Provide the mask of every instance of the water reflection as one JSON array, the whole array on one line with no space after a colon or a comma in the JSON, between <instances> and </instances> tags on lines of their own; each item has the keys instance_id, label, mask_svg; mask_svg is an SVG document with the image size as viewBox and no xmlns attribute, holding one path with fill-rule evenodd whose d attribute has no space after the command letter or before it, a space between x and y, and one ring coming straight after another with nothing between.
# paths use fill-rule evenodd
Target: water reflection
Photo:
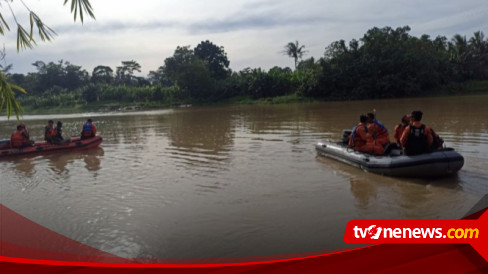
<instances>
[{"instance_id":1,"label":"water reflection","mask_svg":"<svg viewBox=\"0 0 488 274\"><path fill-rule=\"evenodd\" d=\"M45 158L49 161L48 165L51 171L65 179L69 179L70 169L67 165L72 164L76 161L81 160L85 162L85 167L87 171L93 172L97 171L101 169L101 162L100 158L104 155L104 150L100 147L95 148L87 150L70 152L62 154L58 154L46 155Z\"/></svg>"},{"instance_id":2,"label":"water reflection","mask_svg":"<svg viewBox=\"0 0 488 274\"><path fill-rule=\"evenodd\" d=\"M375 101L333 102L264 106L241 106L180 109L163 113L93 117L104 141L100 149L0 162L2 203L26 216L62 234L94 247L128 257L166 258L244 256L299 252L346 247L341 239L345 225L350 219L443 219L461 218L488 190L488 131L486 123L488 96L467 98L428 98ZM339 139L342 129L350 128L357 122L358 114L377 109L379 118L391 130L402 115L414 109L423 109L426 124L433 126L442 137L465 157L465 165L457 176L433 180L391 178L369 173L336 161L316 156L314 143L326 139ZM66 117L63 121L68 134L77 134L85 117ZM42 139L44 120L30 120L28 126L37 139ZM0 121L0 139L9 137L15 122Z\"/></svg>"},{"instance_id":3,"label":"water reflection","mask_svg":"<svg viewBox=\"0 0 488 274\"><path fill-rule=\"evenodd\" d=\"M14 160L13 162L15 166L15 167L20 173L29 178L33 177L34 173L35 175L35 170L34 159L31 157L27 157L29 158L19 158Z\"/></svg>"}]
</instances>

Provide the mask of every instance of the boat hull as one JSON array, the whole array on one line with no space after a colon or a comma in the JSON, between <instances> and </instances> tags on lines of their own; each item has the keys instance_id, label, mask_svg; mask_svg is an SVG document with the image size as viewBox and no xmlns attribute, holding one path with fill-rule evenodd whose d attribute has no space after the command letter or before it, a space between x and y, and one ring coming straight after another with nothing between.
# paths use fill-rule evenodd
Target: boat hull
<instances>
[{"instance_id":1,"label":"boat hull","mask_svg":"<svg viewBox=\"0 0 488 274\"><path fill-rule=\"evenodd\" d=\"M50 144L46 142L38 142L33 145L35 146L20 148L6 148L0 149L0 159L15 157L23 157L39 155L44 154L59 153L63 153L71 151L84 150L94 148L99 146L103 141L102 137L98 136L88 139L82 140L78 137L72 137L70 142L62 144Z\"/></svg>"},{"instance_id":2,"label":"boat hull","mask_svg":"<svg viewBox=\"0 0 488 274\"><path fill-rule=\"evenodd\" d=\"M317 154L334 159L362 169L366 171L387 176L402 177L438 177L451 175L457 173L464 165L464 157L451 148L442 149L435 152L412 156L402 155L400 150L393 150L388 156L376 156L355 151L342 143L326 142L321 142L316 145Z\"/></svg>"}]
</instances>

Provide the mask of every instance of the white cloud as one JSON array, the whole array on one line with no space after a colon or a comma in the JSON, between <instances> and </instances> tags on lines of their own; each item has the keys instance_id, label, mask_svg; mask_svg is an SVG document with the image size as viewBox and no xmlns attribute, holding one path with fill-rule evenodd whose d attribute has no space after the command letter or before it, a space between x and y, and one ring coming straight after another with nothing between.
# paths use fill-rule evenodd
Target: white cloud
<instances>
[{"instance_id":1,"label":"white cloud","mask_svg":"<svg viewBox=\"0 0 488 274\"><path fill-rule=\"evenodd\" d=\"M411 25L413 35L428 34L432 36L444 35L450 38L456 33L469 36L476 30L487 30L488 5L486 0L430 0L402 0L398 1L380 0L346 0L340 1L308 0L270 0L254 1L236 0L232 1L216 0L146 0L142 1L116 0L91 0L97 20L86 19L84 24L74 23L68 7L62 6L62 1L44 1L24 0L41 18L59 34L52 43L41 43L33 50L28 50L17 54L15 48L15 32L4 37L8 63L13 63L15 72L33 71L32 63L37 60L52 61L63 59L82 66L90 72L97 65L108 65L114 68L124 60L136 60L142 65L143 75L163 64L164 59L172 55L176 46L190 45L195 46L203 40L209 40L225 49L231 62L231 68L238 70L248 67L261 67L267 69L273 66L293 66L292 60L280 53L285 43L297 40L309 50L308 56L321 57L325 47L334 41L341 39L348 41L361 38L366 31L375 26L379 27L390 26L394 28L406 25ZM14 7L20 20L25 19L20 1L16 0ZM4 3L0 8L3 15L9 17Z\"/></svg>"}]
</instances>

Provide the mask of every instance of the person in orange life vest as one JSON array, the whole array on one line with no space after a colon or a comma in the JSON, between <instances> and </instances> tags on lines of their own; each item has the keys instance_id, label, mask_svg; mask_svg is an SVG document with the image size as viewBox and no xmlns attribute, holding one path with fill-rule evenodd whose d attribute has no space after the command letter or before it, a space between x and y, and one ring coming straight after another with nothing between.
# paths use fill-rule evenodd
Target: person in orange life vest
<instances>
[{"instance_id":1,"label":"person in orange life vest","mask_svg":"<svg viewBox=\"0 0 488 274\"><path fill-rule=\"evenodd\" d=\"M431 134L433 138L433 142L431 148L433 149L431 150L435 150L442 149L443 148L444 140L436 133L432 127L430 127Z\"/></svg>"},{"instance_id":2,"label":"person in orange life vest","mask_svg":"<svg viewBox=\"0 0 488 274\"><path fill-rule=\"evenodd\" d=\"M420 122L422 118L423 114L421 111L412 111L411 116L411 124L405 128L400 140L401 144L404 149L405 154L410 155L416 155L431 152L431 148L433 141L433 137L430 128Z\"/></svg>"},{"instance_id":3,"label":"person in orange life vest","mask_svg":"<svg viewBox=\"0 0 488 274\"><path fill-rule=\"evenodd\" d=\"M23 128L25 136L28 138L26 139L30 139L30 137L28 129L27 129L25 124L24 122L20 122L19 126L21 126Z\"/></svg>"},{"instance_id":4,"label":"person in orange life vest","mask_svg":"<svg viewBox=\"0 0 488 274\"><path fill-rule=\"evenodd\" d=\"M372 137L368 134L368 129L367 124L368 118L364 115L360 115L360 123L358 124L353 128L349 138L348 146L354 148L354 150L359 151L362 147L366 145L368 138Z\"/></svg>"},{"instance_id":5,"label":"person in orange life vest","mask_svg":"<svg viewBox=\"0 0 488 274\"><path fill-rule=\"evenodd\" d=\"M380 144L381 146L385 146L390 143L388 131L384 125L375 118L375 114L373 113L368 113L367 115L369 120L367 121L369 122L368 129L369 131L372 135L376 143Z\"/></svg>"},{"instance_id":6,"label":"person in orange life vest","mask_svg":"<svg viewBox=\"0 0 488 274\"><path fill-rule=\"evenodd\" d=\"M394 140L400 147L400 139L402 135L404 130L409 126L410 122L410 114L406 114L408 115L404 115L401 119L401 123L395 126L394 131Z\"/></svg>"},{"instance_id":7,"label":"person in orange life vest","mask_svg":"<svg viewBox=\"0 0 488 274\"><path fill-rule=\"evenodd\" d=\"M11 136L10 140L10 144L12 148L20 148L30 146L32 146L32 144L27 133L22 125L18 125L16 130Z\"/></svg>"},{"instance_id":8,"label":"person in orange life vest","mask_svg":"<svg viewBox=\"0 0 488 274\"><path fill-rule=\"evenodd\" d=\"M93 124L91 119L88 119L86 123L83 126L81 134L81 140L90 138L95 137L97 130L96 126Z\"/></svg>"},{"instance_id":9,"label":"person in orange life vest","mask_svg":"<svg viewBox=\"0 0 488 274\"><path fill-rule=\"evenodd\" d=\"M349 146L354 148L355 151L357 151L371 154L380 155L384 153L383 147L379 144L374 142L372 135L368 132L368 124L367 126L368 117L364 115L360 115L360 123L354 127L350 136L349 142Z\"/></svg>"},{"instance_id":10,"label":"person in orange life vest","mask_svg":"<svg viewBox=\"0 0 488 274\"><path fill-rule=\"evenodd\" d=\"M54 143L54 138L57 134L56 129L55 129L53 124L54 124L53 120L49 120L48 123L49 124L45 126L45 140L49 143Z\"/></svg>"}]
</instances>

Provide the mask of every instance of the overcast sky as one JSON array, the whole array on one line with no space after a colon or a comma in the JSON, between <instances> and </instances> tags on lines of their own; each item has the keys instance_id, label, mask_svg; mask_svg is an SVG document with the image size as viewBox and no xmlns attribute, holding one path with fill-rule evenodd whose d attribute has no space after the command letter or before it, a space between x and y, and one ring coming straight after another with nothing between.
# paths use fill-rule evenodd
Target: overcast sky
<instances>
[{"instance_id":1,"label":"overcast sky","mask_svg":"<svg viewBox=\"0 0 488 274\"><path fill-rule=\"evenodd\" d=\"M41 42L33 49L16 53L16 28L9 9L5 2L1 0L0 10L9 23L12 31L2 38L7 54L6 62L13 65L13 72L25 73L34 70L32 63L38 60L48 62L62 59L81 66L89 72L97 65L106 65L115 69L122 61L135 60L142 66L142 76L164 64L164 59L173 55L175 47L189 45L194 47L205 39L225 48L233 70L240 70L247 67L268 69L274 66L293 67L293 60L281 53L286 43L297 40L306 47L308 53L305 57L322 58L326 45L341 39L348 41L361 38L367 30L376 27L390 26L394 28L407 25L411 27L411 35L427 34L432 36L443 35L450 39L455 33L471 37L474 31L482 30L488 37L488 0L300 0L138 0L91 0L97 20L87 19L83 25L79 22L74 23L68 6L62 6L63 0L23 0L49 26L58 34L53 42ZM18 20L28 26L28 16L19 0L11 4Z\"/></svg>"}]
</instances>

